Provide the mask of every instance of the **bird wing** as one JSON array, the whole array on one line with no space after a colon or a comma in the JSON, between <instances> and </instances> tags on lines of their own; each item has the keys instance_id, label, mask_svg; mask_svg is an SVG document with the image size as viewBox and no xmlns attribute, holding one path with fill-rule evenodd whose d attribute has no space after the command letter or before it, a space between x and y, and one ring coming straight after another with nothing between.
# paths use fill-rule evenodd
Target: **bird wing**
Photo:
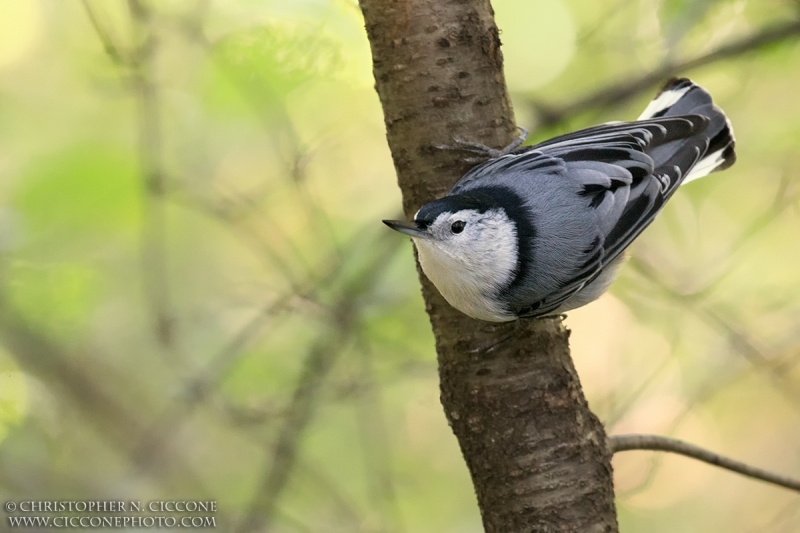
<instances>
[{"instance_id":1,"label":"bird wing","mask_svg":"<svg viewBox=\"0 0 800 533\"><path fill-rule=\"evenodd\" d=\"M574 267L565 278L544 284L548 290L515 310L519 316L540 316L551 313L598 276L606 265L615 259L650 223L708 147L708 138L699 135L708 125L708 118L698 115L682 115L628 123L610 123L564 135L489 161L471 170L453 187L452 194L511 177L521 180L531 179L529 198L534 214L538 218L539 240L560 232L560 227L541 228L541 223L562 224L576 210L592 214L585 221L584 234L573 243L552 241L546 245L548 253L533 258L540 265L529 274L541 278L553 271L563 271L564 263ZM558 196L558 202L547 196L544 188L557 187L558 183L538 181L545 174L558 175L569 198ZM671 156L657 164L648 152L669 143ZM572 205L560 215L554 214L562 200ZM553 256L554 265L541 265ZM536 281L534 286L541 287L542 281ZM574 250L574 246L583 246L583 250Z\"/></svg>"},{"instance_id":2,"label":"bird wing","mask_svg":"<svg viewBox=\"0 0 800 533\"><path fill-rule=\"evenodd\" d=\"M701 115L686 115L648 121L605 125L555 138L536 145L532 149L565 161L567 165L566 172L573 176L580 175L584 188L583 193L587 196L605 235L604 244L608 261L612 260L628 246L650 223L708 147L708 138L693 136L703 131L710 121ZM671 143L680 143L674 150L674 155L663 162L655 162L649 152Z\"/></svg>"}]
</instances>

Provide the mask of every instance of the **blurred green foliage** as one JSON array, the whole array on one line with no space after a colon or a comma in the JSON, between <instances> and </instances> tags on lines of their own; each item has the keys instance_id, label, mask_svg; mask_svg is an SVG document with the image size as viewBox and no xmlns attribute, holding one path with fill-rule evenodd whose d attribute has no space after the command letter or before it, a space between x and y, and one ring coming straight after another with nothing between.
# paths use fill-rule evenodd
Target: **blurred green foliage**
<instances>
[{"instance_id":1,"label":"blurred green foliage","mask_svg":"<svg viewBox=\"0 0 800 533\"><path fill-rule=\"evenodd\" d=\"M357 4L350 0L174 0L144 4L144 16L131 13L122 1L6 0L0 6L0 234L2 286L0 335L9 349L0 353L0 500L216 498L222 531L251 518L285 532L476 532L482 529L469 477L439 404L434 343L421 299L410 246L378 222L399 212L400 197L384 135L381 109L372 87L369 49ZM649 432L673 435L786 474L800 475L800 212L798 205L800 154L800 44L789 36L777 44L720 60L688 74L710 90L736 127L739 161L732 169L688 186L676 195L658 221L641 237L611 294L568 317L576 363L592 407L614 433ZM678 63L797 17L798 3L787 0L495 1L518 123L531 129L533 140L607 120L636 118L650 91L543 125L542 109L556 109L610 84L627 82L670 62ZM631 453L614 458L621 529L627 533L691 531L787 532L800 530L800 510L795 495L680 458ZM156 114L145 113L145 92L152 94ZM147 188L146 172L154 172L162 186Z\"/></svg>"}]
</instances>

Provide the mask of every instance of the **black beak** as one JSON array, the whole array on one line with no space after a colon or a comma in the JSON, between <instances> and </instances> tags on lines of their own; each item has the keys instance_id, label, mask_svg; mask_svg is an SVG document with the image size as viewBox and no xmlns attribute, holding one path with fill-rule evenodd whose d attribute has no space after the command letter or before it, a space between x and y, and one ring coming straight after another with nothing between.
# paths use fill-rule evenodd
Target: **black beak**
<instances>
[{"instance_id":1,"label":"black beak","mask_svg":"<svg viewBox=\"0 0 800 533\"><path fill-rule=\"evenodd\" d=\"M404 221L390 220L383 220L383 223L392 229L401 233L417 238L428 238L429 234L424 230L419 228L413 223L409 223Z\"/></svg>"}]
</instances>

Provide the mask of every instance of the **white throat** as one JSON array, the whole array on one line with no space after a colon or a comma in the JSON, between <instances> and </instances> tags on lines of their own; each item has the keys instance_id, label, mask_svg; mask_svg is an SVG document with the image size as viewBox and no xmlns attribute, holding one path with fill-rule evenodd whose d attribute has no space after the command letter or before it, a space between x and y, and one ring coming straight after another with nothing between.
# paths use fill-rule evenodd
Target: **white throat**
<instances>
[{"instance_id":1,"label":"white throat","mask_svg":"<svg viewBox=\"0 0 800 533\"><path fill-rule=\"evenodd\" d=\"M483 217L470 240L451 239L446 241L414 238L422 269L444 297L453 307L474 318L494 322L509 321L517 318L497 298L499 290L510 282L516 268L518 248L516 230L503 212L496 212Z\"/></svg>"}]
</instances>

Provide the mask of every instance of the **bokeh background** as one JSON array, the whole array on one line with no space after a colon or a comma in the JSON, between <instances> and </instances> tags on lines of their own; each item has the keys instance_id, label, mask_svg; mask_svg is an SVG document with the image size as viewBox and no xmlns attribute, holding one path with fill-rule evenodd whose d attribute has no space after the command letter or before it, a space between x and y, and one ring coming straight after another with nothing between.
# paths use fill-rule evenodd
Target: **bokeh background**
<instances>
[{"instance_id":1,"label":"bokeh background","mask_svg":"<svg viewBox=\"0 0 800 533\"><path fill-rule=\"evenodd\" d=\"M216 499L221 531L446 533L482 531L470 479L439 405L434 343L422 302L409 242L379 224L399 214L400 198L386 142L362 19L355 0L169 0L158 1L3 0L0 4L0 412L0 499ZM655 91L654 79L687 73L710 90L734 123L740 159L732 169L684 187L637 243L611 294L567 317L576 364L591 406L612 433L649 432L674 436L785 474L800 476L800 34L798 1L783 0L494 0L517 121L532 130L531 141L607 120L635 118ZM622 532L720 531L742 533L800 531L800 501L795 494L679 457L631 451L613 458Z\"/></svg>"}]
</instances>

